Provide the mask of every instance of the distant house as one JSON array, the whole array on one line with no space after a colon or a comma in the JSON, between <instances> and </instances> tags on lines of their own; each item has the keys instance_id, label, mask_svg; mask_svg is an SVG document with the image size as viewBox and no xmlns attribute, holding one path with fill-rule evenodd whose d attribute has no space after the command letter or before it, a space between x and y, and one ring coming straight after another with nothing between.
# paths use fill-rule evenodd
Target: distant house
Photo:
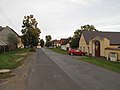
<instances>
[{"instance_id":1,"label":"distant house","mask_svg":"<svg viewBox=\"0 0 120 90\"><path fill-rule=\"evenodd\" d=\"M67 39L65 38L61 38L59 42L59 43L61 47L62 43Z\"/></svg>"},{"instance_id":2,"label":"distant house","mask_svg":"<svg viewBox=\"0 0 120 90\"><path fill-rule=\"evenodd\" d=\"M72 38L65 38L67 39L62 39L64 40L61 44L61 49L65 50L69 50L70 46L70 43L69 43L71 39Z\"/></svg>"},{"instance_id":3,"label":"distant house","mask_svg":"<svg viewBox=\"0 0 120 90\"><path fill-rule=\"evenodd\" d=\"M120 32L106 32L90 31L83 31L83 32L80 39L79 44L79 49L87 53L87 55L89 55L99 57L105 57L109 60L116 61L116 60L120 60Z\"/></svg>"},{"instance_id":4,"label":"distant house","mask_svg":"<svg viewBox=\"0 0 120 90\"><path fill-rule=\"evenodd\" d=\"M59 40L56 39L52 41L52 44L55 49L57 47L60 46Z\"/></svg>"},{"instance_id":5,"label":"distant house","mask_svg":"<svg viewBox=\"0 0 120 90\"><path fill-rule=\"evenodd\" d=\"M12 29L10 27L6 26L7 27L1 27L0 25L0 41L3 47L5 45L6 45L6 48L10 50L14 50L14 49L23 47L23 44L22 44L20 36ZM16 44L12 43L10 43L8 39L10 39L8 37L10 34L15 36L17 41L17 43ZM4 45L3 45L3 44L4 44Z\"/></svg>"}]
</instances>

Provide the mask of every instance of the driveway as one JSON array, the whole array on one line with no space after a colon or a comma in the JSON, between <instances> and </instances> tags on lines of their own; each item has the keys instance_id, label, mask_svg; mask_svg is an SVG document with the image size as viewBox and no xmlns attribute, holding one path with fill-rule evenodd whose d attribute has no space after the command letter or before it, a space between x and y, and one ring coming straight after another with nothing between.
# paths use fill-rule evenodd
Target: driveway
<instances>
[{"instance_id":1,"label":"driveway","mask_svg":"<svg viewBox=\"0 0 120 90\"><path fill-rule=\"evenodd\" d=\"M99 67L95 65L90 64L86 62L80 61L82 60L77 60L78 56L77 57L75 56L63 55L56 53L55 53L51 51L46 49L42 49L45 53L48 56L65 72L76 84L77 82L77 84L81 89L82 90L120 90L120 74L106 69L104 68Z\"/></svg>"}]
</instances>

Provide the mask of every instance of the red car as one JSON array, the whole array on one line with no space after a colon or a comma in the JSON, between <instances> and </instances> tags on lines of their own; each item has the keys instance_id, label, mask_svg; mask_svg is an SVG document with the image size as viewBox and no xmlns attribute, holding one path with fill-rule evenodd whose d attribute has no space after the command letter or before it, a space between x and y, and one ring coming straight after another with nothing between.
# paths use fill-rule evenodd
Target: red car
<instances>
[{"instance_id":1,"label":"red car","mask_svg":"<svg viewBox=\"0 0 120 90\"><path fill-rule=\"evenodd\" d=\"M74 49L70 49L68 52L69 55L80 55L84 56L85 54L85 52L83 52L80 50Z\"/></svg>"}]
</instances>

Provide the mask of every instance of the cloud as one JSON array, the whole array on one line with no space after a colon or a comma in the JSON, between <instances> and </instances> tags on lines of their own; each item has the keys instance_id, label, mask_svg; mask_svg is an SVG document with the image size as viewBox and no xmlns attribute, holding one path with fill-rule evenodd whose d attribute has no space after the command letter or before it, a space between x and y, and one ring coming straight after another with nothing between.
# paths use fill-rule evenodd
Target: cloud
<instances>
[{"instance_id":1,"label":"cloud","mask_svg":"<svg viewBox=\"0 0 120 90\"><path fill-rule=\"evenodd\" d=\"M102 30L108 30L108 28L112 28L113 29L118 30L120 22L120 9L119 11L120 5L120 0L11 0L1 0L0 6L2 6L4 11L13 24L15 24L13 25L8 24L8 22L4 15L1 12L0 15L0 20L2 20L2 22L0 22L0 25L9 25L14 28L14 26L15 25L16 27L20 30L15 30L20 33L22 22L23 16L33 14L37 20L38 22L39 27L40 27L42 32L41 34L41 38L44 38L46 34L47 35L52 34L50 35L54 38L66 37L73 34L73 33L76 29L80 28L81 25L87 24L91 24L95 25L96 28Z\"/></svg>"}]
</instances>

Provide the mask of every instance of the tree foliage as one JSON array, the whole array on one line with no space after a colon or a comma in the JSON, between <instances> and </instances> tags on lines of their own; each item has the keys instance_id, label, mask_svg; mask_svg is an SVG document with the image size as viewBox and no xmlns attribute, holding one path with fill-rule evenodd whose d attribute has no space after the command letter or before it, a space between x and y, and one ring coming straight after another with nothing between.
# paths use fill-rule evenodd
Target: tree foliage
<instances>
[{"instance_id":1,"label":"tree foliage","mask_svg":"<svg viewBox=\"0 0 120 90\"><path fill-rule=\"evenodd\" d=\"M22 37L22 41L25 47L26 46L31 47L31 48L38 45L39 41L39 37L41 32L40 30L37 26L38 23L37 22L33 15L29 15L31 16L24 16L22 28L23 28L21 31L23 35L22 35L21 39Z\"/></svg>"},{"instance_id":2,"label":"tree foliage","mask_svg":"<svg viewBox=\"0 0 120 90\"><path fill-rule=\"evenodd\" d=\"M46 42L45 46L48 47L52 46L52 41L51 43L52 38L51 35L46 35L45 40L46 38Z\"/></svg>"},{"instance_id":3,"label":"tree foliage","mask_svg":"<svg viewBox=\"0 0 120 90\"><path fill-rule=\"evenodd\" d=\"M70 43L71 48L78 48L79 46L79 42L81 35L83 31L97 31L99 30L95 29L94 25L87 25L89 24L81 26L81 28L76 30L77 31L75 31Z\"/></svg>"},{"instance_id":4,"label":"tree foliage","mask_svg":"<svg viewBox=\"0 0 120 90\"><path fill-rule=\"evenodd\" d=\"M44 40L42 38L40 41L40 46L43 47L44 45Z\"/></svg>"},{"instance_id":5,"label":"tree foliage","mask_svg":"<svg viewBox=\"0 0 120 90\"><path fill-rule=\"evenodd\" d=\"M94 25L90 25L89 24L81 26L81 30L86 31L97 31L99 30L95 29Z\"/></svg>"},{"instance_id":6,"label":"tree foliage","mask_svg":"<svg viewBox=\"0 0 120 90\"><path fill-rule=\"evenodd\" d=\"M77 29L76 31L75 31L70 43L71 48L75 48L79 47L79 43L80 37L82 33L82 30Z\"/></svg>"},{"instance_id":7,"label":"tree foliage","mask_svg":"<svg viewBox=\"0 0 120 90\"><path fill-rule=\"evenodd\" d=\"M52 46L52 42L51 41L47 41L49 42L46 42L45 46L48 47Z\"/></svg>"},{"instance_id":8,"label":"tree foliage","mask_svg":"<svg viewBox=\"0 0 120 90\"><path fill-rule=\"evenodd\" d=\"M51 41L52 38L51 35L46 35L45 40L46 38L46 42Z\"/></svg>"}]
</instances>

